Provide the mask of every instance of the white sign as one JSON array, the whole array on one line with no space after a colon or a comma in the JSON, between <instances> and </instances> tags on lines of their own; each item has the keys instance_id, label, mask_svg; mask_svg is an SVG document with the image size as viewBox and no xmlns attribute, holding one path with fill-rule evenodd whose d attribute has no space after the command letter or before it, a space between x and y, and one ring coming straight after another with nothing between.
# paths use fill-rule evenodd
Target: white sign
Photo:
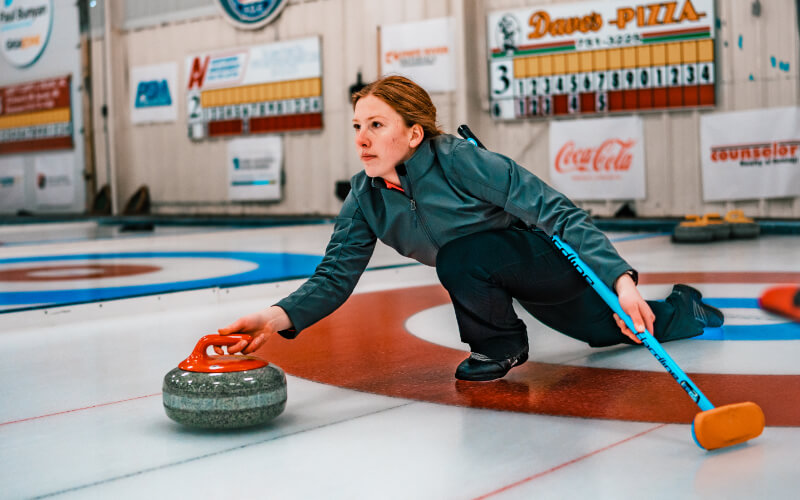
<instances>
[{"instance_id":1,"label":"white sign","mask_svg":"<svg viewBox=\"0 0 800 500\"><path fill-rule=\"evenodd\" d=\"M217 88L228 88L236 86L295 80L317 77L321 77L320 39L316 37L273 43L246 48L226 50L190 56L185 60L188 79L187 89L207 90Z\"/></svg>"},{"instance_id":2,"label":"white sign","mask_svg":"<svg viewBox=\"0 0 800 500\"><path fill-rule=\"evenodd\" d=\"M701 116L701 159L703 178L703 196L705 201L751 199L800 196L800 107L785 107L738 112L710 114Z\"/></svg>"},{"instance_id":3,"label":"white sign","mask_svg":"<svg viewBox=\"0 0 800 500\"><path fill-rule=\"evenodd\" d=\"M580 200L645 199L645 169L642 120L638 117L588 119L569 121L556 121L550 124L549 160L550 184L570 198Z\"/></svg>"},{"instance_id":4,"label":"white sign","mask_svg":"<svg viewBox=\"0 0 800 500\"><path fill-rule=\"evenodd\" d=\"M131 117L132 123L172 122L177 119L176 92L177 86L177 63L167 63L157 65L133 67L130 71Z\"/></svg>"},{"instance_id":5,"label":"white sign","mask_svg":"<svg viewBox=\"0 0 800 500\"><path fill-rule=\"evenodd\" d=\"M381 71L382 75L397 74L413 80L429 92L444 92L456 90L456 83L454 55L454 24L452 18L439 18L425 21L381 26L380 34L381 58Z\"/></svg>"},{"instance_id":6,"label":"white sign","mask_svg":"<svg viewBox=\"0 0 800 500\"><path fill-rule=\"evenodd\" d=\"M25 197L24 184L25 175L24 162L24 157L18 156L4 157L0 157L0 212L14 212L24 208Z\"/></svg>"},{"instance_id":7,"label":"white sign","mask_svg":"<svg viewBox=\"0 0 800 500\"><path fill-rule=\"evenodd\" d=\"M39 57L46 47L51 31L53 19L53 0L4 0L0 8L0 51L12 65L22 68L32 65Z\"/></svg>"},{"instance_id":8,"label":"white sign","mask_svg":"<svg viewBox=\"0 0 800 500\"><path fill-rule=\"evenodd\" d=\"M228 146L229 200L240 200L276 201L281 199L281 174L283 155L281 136L270 135L256 138L245 138L230 140Z\"/></svg>"},{"instance_id":9,"label":"white sign","mask_svg":"<svg viewBox=\"0 0 800 500\"><path fill-rule=\"evenodd\" d=\"M71 205L75 198L75 158L71 151L62 153L49 153L36 156L34 163L35 183L36 197L35 195L36 204L41 207L48 206L58 206Z\"/></svg>"}]
</instances>

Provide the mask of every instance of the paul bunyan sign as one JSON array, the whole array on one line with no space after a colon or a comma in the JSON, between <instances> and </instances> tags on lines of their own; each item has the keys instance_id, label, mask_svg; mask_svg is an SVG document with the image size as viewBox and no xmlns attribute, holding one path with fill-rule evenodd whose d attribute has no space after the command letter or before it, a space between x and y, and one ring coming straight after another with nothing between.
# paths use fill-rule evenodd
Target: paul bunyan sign
<instances>
[{"instance_id":1,"label":"paul bunyan sign","mask_svg":"<svg viewBox=\"0 0 800 500\"><path fill-rule=\"evenodd\" d=\"M553 116L710 107L715 105L714 22L714 0L690 0L659 2L632 2L628 0L613 0L604 2L546 5L490 13L487 19L491 113L497 119L543 118Z\"/></svg>"},{"instance_id":2,"label":"paul bunyan sign","mask_svg":"<svg viewBox=\"0 0 800 500\"><path fill-rule=\"evenodd\" d=\"M16 67L23 68L33 65L41 55L47 45L52 28L53 20L53 0L4 0L0 6L0 51L8 62Z\"/></svg>"}]
</instances>

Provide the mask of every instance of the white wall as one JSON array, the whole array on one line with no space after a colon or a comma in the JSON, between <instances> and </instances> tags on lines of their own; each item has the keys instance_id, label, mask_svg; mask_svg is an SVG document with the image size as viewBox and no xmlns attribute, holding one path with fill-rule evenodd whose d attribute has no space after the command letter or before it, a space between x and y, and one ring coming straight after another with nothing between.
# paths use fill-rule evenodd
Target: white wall
<instances>
[{"instance_id":1,"label":"white wall","mask_svg":"<svg viewBox=\"0 0 800 500\"><path fill-rule=\"evenodd\" d=\"M507 154L547 181L548 121L495 122L489 115L485 17L490 11L556 2L511 0L293 0L274 23L257 32L237 31L218 14L200 8L203 17L152 25L140 20L121 20L112 40L114 59L113 75L116 136L116 170L120 206L142 184L149 185L157 213L295 214L335 214L341 205L334 195L334 181L347 179L361 168L352 146L348 89L361 69L366 81L377 78L377 26L452 15L457 20L459 90L433 96L444 129L452 134L459 123L467 122L489 148ZM223 138L194 143L186 137L184 60L187 55L207 50L268 43L314 35L322 36L324 123L323 131L284 134L286 184L282 203L227 203L226 143ZM641 216L667 216L742 208L750 216L775 217L800 217L800 198L720 203L702 202L699 132L700 115L704 113L793 105L799 104L798 63L800 52L795 1L789 0L763 1L761 17L751 15L751 1L718 0L716 5L719 24L716 36L717 72L717 106L714 111L643 112L647 163L647 199L634 204ZM129 108L128 67L171 61L179 64L178 121L172 124L130 125ZM105 170L101 121L96 121L98 185L102 185ZM593 202L582 205L598 215L610 215L620 206L619 202ZM790 63L790 72L780 71L769 64L771 55ZM101 66L94 62L95 89L100 89ZM94 55L100 54L103 39L94 40ZM740 34L743 39L742 50L737 45Z\"/></svg>"}]
</instances>

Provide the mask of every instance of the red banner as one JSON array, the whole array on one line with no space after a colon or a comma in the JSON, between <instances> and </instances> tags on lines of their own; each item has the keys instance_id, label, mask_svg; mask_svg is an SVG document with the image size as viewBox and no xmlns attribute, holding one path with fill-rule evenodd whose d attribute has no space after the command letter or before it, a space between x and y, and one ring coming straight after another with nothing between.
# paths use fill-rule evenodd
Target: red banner
<instances>
[{"instance_id":1,"label":"red banner","mask_svg":"<svg viewBox=\"0 0 800 500\"><path fill-rule=\"evenodd\" d=\"M0 87L0 116L22 113L42 111L70 106L70 76L36 81L23 84L5 87Z\"/></svg>"}]
</instances>

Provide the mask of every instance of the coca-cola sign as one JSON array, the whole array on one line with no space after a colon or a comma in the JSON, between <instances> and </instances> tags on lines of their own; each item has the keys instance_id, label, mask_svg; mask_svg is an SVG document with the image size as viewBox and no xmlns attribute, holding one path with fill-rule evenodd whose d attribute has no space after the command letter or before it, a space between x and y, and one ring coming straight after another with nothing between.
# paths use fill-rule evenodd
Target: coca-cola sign
<instances>
[{"instance_id":1,"label":"coca-cola sign","mask_svg":"<svg viewBox=\"0 0 800 500\"><path fill-rule=\"evenodd\" d=\"M587 200L610 199L644 199L644 160L641 118L636 117L624 118L607 118L590 120L562 121L552 123L550 130L550 183L571 198Z\"/></svg>"},{"instance_id":2,"label":"coca-cola sign","mask_svg":"<svg viewBox=\"0 0 800 500\"><path fill-rule=\"evenodd\" d=\"M556 156L555 163L555 170L561 173L578 172L610 172L627 171L631 168L632 156L632 148L637 143L635 139L624 140L617 138L604 140L598 147L577 147L573 141L568 141L561 147Z\"/></svg>"}]
</instances>

